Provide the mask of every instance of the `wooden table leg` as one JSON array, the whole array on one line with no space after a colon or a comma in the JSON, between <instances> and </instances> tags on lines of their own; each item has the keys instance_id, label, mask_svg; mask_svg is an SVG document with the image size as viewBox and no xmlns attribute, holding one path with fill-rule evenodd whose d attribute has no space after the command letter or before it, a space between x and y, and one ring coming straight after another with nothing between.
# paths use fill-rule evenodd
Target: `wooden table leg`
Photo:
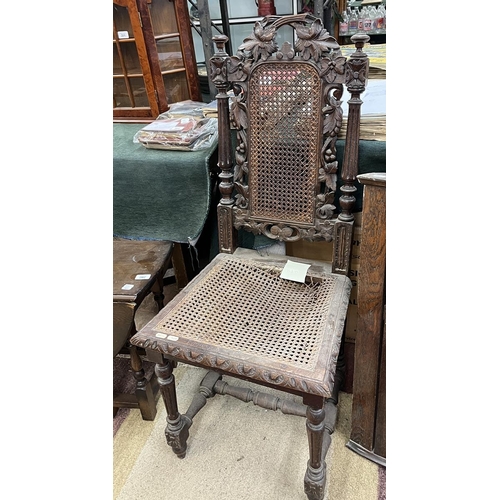
<instances>
[{"instance_id":1,"label":"wooden table leg","mask_svg":"<svg viewBox=\"0 0 500 500\"><path fill-rule=\"evenodd\" d=\"M187 285L188 281L187 273L181 245L180 243L174 243L174 247L172 257L172 264L178 289L182 289Z\"/></svg>"},{"instance_id":2,"label":"wooden table leg","mask_svg":"<svg viewBox=\"0 0 500 500\"><path fill-rule=\"evenodd\" d=\"M135 393L140 411L143 419L150 421L154 420L157 412L155 397L151 381L146 378L142 361L135 345L130 345L130 356L132 372L136 382L136 386Z\"/></svg>"}]
</instances>

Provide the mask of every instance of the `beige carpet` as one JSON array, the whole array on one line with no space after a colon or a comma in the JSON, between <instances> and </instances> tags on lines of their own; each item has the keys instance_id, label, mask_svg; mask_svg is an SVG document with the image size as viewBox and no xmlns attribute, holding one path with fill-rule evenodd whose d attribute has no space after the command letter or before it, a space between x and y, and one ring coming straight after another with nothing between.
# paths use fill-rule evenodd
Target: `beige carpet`
<instances>
[{"instance_id":1,"label":"beige carpet","mask_svg":"<svg viewBox=\"0 0 500 500\"><path fill-rule=\"evenodd\" d=\"M244 403L229 396L215 395L195 418L190 431L187 454L182 460L175 456L165 439L166 414L162 400L158 400L158 412L153 422L142 421L139 410L132 409L119 428L114 438L114 500L168 500L172 499L199 500L276 500L307 499L303 490L303 480L308 457L308 445L305 427L305 419L263 409L250 403ZM328 472L325 500L378 500L379 466L361 457L344 446L349 439L352 396L341 392L337 426L326 460ZM182 364L173 372L176 376L179 410L185 413L206 371ZM147 302L143 307L145 320L151 317L151 304ZM252 386L232 378L231 383ZM282 392L266 390L270 392L283 397Z\"/></svg>"},{"instance_id":2,"label":"beige carpet","mask_svg":"<svg viewBox=\"0 0 500 500\"><path fill-rule=\"evenodd\" d=\"M183 460L177 458L167 445L164 435L166 414L161 399L158 404L158 413L154 422L142 421L139 410L132 410L118 430L114 440L114 500L166 499L175 498L209 500L237 499L241 500L304 499L303 481L308 455L308 447L304 419L267 410L227 397L215 396L197 416L190 430L187 455ZM328 474L326 500L378 500L378 466L344 447L349 437L351 395L341 392L338 423L327 458ZM205 371L183 365L176 370L180 411L185 411Z\"/></svg>"}]
</instances>

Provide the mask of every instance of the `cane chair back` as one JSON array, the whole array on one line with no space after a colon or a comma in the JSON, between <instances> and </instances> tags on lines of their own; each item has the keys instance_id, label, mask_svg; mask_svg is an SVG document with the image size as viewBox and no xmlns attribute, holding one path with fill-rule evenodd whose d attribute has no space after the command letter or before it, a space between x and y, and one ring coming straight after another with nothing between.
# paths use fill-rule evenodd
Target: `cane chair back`
<instances>
[{"instance_id":1,"label":"cane chair back","mask_svg":"<svg viewBox=\"0 0 500 500\"><path fill-rule=\"evenodd\" d=\"M304 480L305 492L310 500L323 499L325 483L325 454L335 425L339 375L337 368L351 287L348 275L353 227L361 98L368 70L368 59L361 49L369 37L363 33L352 37L357 49L347 61L335 39L324 29L321 21L307 14L290 16L269 16L256 23L253 31L232 57L224 52L225 35L214 38L218 51L211 60L211 77L218 90L220 201L217 208L219 253L198 276L132 339L132 343L146 349L149 359L156 361L160 388L168 412L166 435L168 443L180 458L186 455L188 434L193 418L212 395L225 394L269 408L306 417L310 456ZM289 257L266 255L237 247L239 229L268 237L271 241L292 242L300 239L332 241L332 263L311 262L303 283L280 277ZM209 369L192 404L183 416L178 411L173 370L178 361ZM256 395L222 381L222 376L239 378L301 396L304 404L284 403L260 393ZM338 210L335 205L339 178L336 144L342 123L341 100L345 86L350 93L347 132ZM296 36L295 46L287 42L278 48L275 34L283 26L293 26ZM230 107L228 91L234 91Z\"/></svg>"}]
</instances>

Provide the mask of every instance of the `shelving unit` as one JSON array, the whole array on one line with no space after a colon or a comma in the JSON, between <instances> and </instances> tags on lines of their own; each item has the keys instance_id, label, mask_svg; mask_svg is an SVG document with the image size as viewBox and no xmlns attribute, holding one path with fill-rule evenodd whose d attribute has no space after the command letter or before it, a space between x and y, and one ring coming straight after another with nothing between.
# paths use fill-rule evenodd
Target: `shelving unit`
<instances>
[{"instance_id":1,"label":"shelving unit","mask_svg":"<svg viewBox=\"0 0 500 500\"><path fill-rule=\"evenodd\" d=\"M363 6L378 5L382 5L386 6L386 0L356 0L352 1L346 0L338 0L339 10L340 13L346 11L348 6L352 9L357 7L360 11ZM377 31L369 31L365 32L370 36L370 44L375 44L386 43L386 30L381 30ZM351 44L350 37L356 32L350 32L346 35L338 35L338 41L340 45ZM339 22L337 19L336 26L336 33L340 33L339 26Z\"/></svg>"},{"instance_id":2,"label":"shelving unit","mask_svg":"<svg viewBox=\"0 0 500 500\"><path fill-rule=\"evenodd\" d=\"M189 16L185 0L113 0L113 116L115 121L150 121L169 109L169 104L188 99L201 101L201 96Z\"/></svg>"}]
</instances>

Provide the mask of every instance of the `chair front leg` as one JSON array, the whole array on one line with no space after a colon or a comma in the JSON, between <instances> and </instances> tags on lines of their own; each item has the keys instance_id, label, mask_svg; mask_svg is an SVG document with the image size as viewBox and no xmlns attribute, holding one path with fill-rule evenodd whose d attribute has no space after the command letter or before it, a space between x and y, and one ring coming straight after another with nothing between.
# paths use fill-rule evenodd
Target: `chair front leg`
<instances>
[{"instance_id":1,"label":"chair front leg","mask_svg":"<svg viewBox=\"0 0 500 500\"><path fill-rule=\"evenodd\" d=\"M179 414L178 407L172 361L164 359L163 363L157 363L155 367L155 372L158 378L160 390L167 412L167 426L165 430L165 434L168 446L171 446L175 454L180 458L185 458L187 446L187 441L189 434L189 426L187 420Z\"/></svg>"},{"instance_id":2,"label":"chair front leg","mask_svg":"<svg viewBox=\"0 0 500 500\"><path fill-rule=\"evenodd\" d=\"M324 496L326 480L326 465L324 460L322 451L323 441L323 436L325 429L325 411L323 405L323 401L320 403L309 405L307 411L307 420L306 424L309 446L309 457L304 482L304 490L309 500L322 500Z\"/></svg>"}]
</instances>

